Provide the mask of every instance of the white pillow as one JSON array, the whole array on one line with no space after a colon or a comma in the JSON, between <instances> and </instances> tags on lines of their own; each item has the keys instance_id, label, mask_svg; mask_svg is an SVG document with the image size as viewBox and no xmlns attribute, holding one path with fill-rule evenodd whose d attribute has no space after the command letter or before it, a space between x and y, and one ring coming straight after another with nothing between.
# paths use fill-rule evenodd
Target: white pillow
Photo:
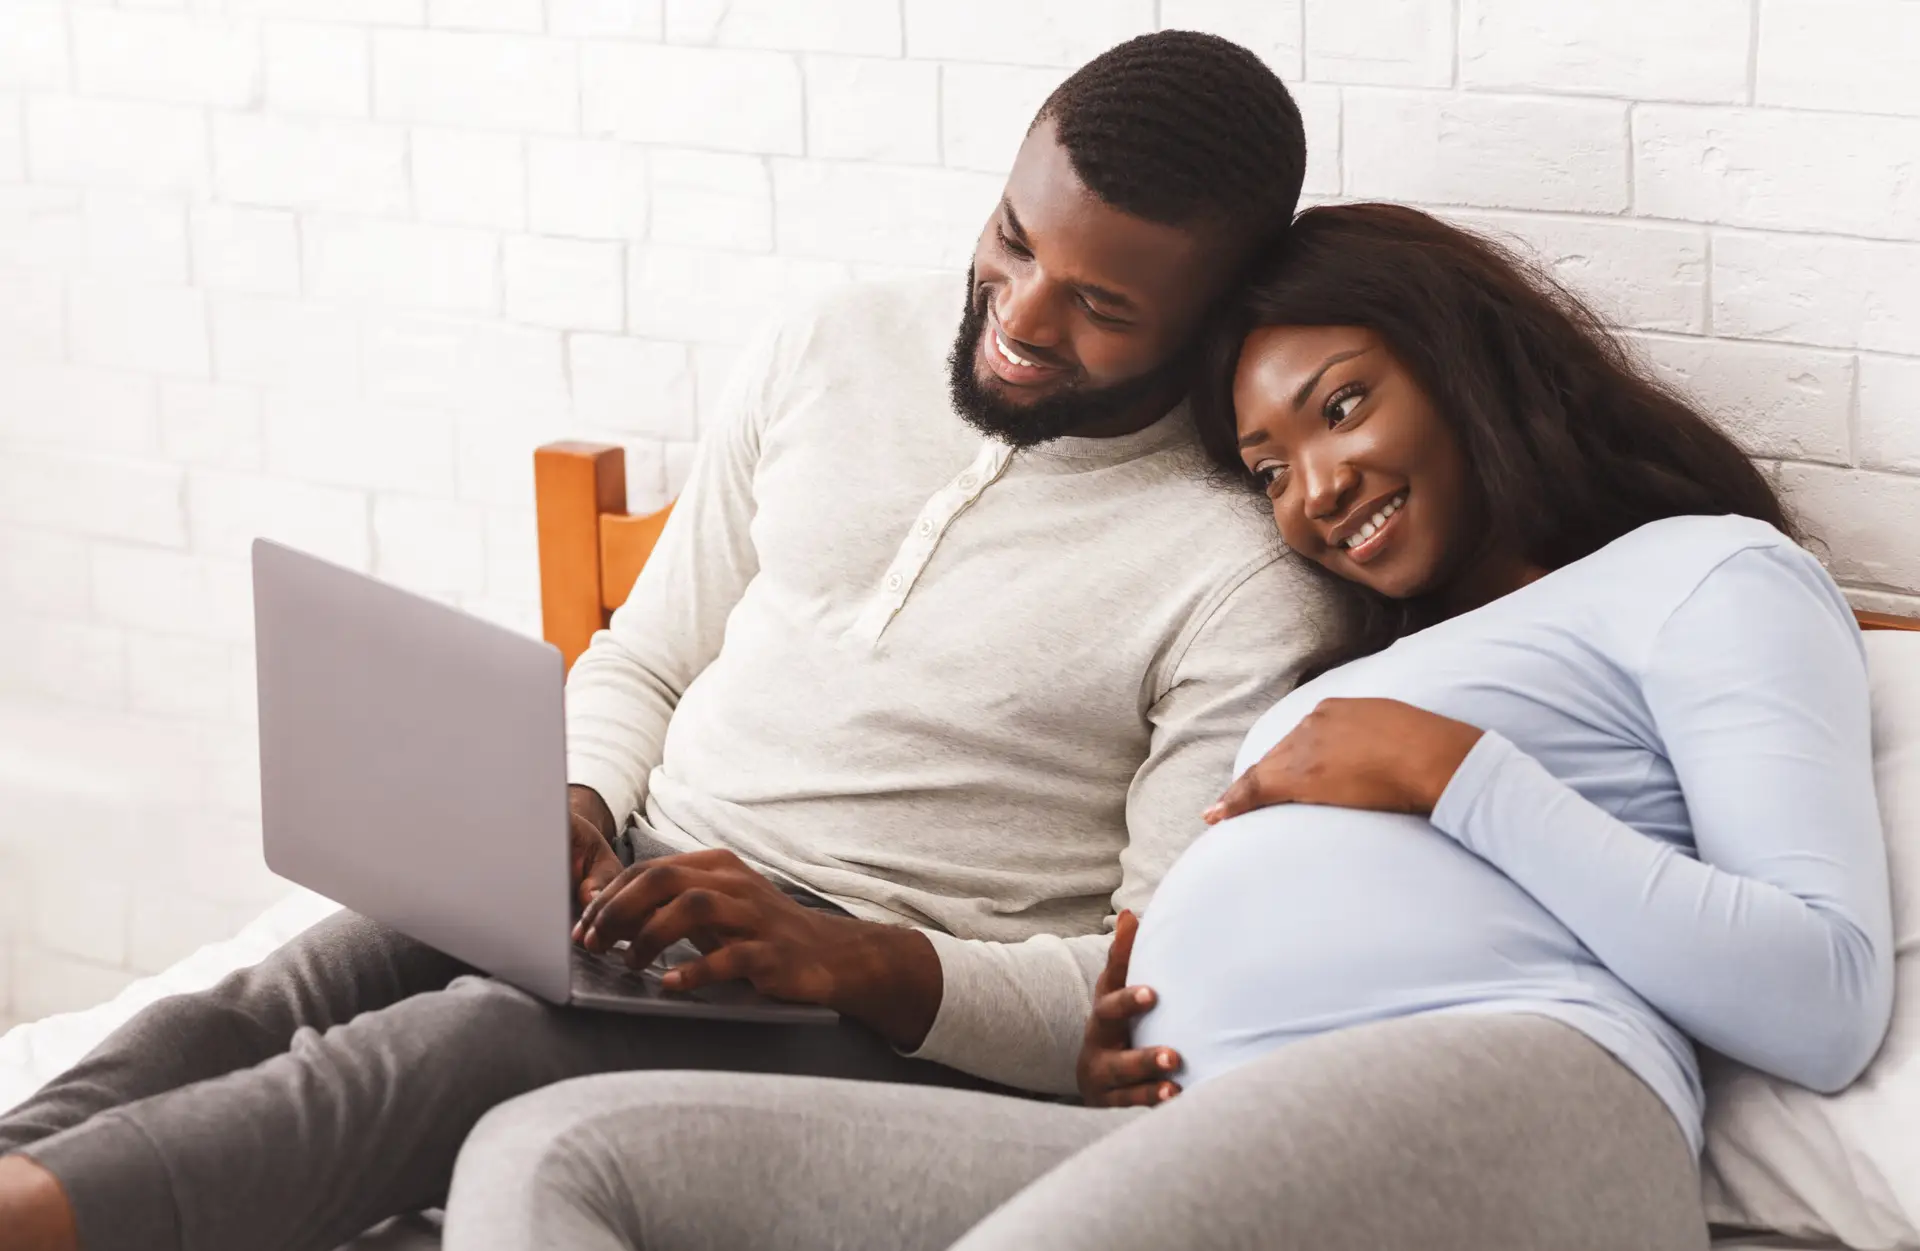
<instances>
[{"instance_id":1,"label":"white pillow","mask_svg":"<svg viewBox=\"0 0 1920 1251\"><path fill-rule=\"evenodd\" d=\"M1861 1079L1838 1095L1824 1096L1722 1060L1709 1063L1703 1191L1710 1220L1717 1224L1777 1231L1799 1237L1835 1239L1858 1251L1920 1251L1920 633L1875 631L1866 635L1872 709L1876 786L1888 844L1896 951L1894 1016L1888 1038Z\"/></svg>"}]
</instances>

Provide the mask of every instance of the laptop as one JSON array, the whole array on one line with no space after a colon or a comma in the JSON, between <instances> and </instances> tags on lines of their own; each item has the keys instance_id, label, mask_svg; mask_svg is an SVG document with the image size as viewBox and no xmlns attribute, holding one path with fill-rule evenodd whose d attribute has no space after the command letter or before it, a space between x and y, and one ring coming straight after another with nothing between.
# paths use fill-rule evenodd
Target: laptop
<instances>
[{"instance_id":1,"label":"laptop","mask_svg":"<svg viewBox=\"0 0 1920 1251\"><path fill-rule=\"evenodd\" d=\"M663 990L663 970L698 953L679 943L650 968L630 971L619 952L599 956L573 945L562 657L553 646L263 538L252 548L264 853L271 870L551 1003L630 1013L788 1023L838 1021L832 1009L773 1001L743 983L720 984L683 994Z\"/></svg>"}]
</instances>

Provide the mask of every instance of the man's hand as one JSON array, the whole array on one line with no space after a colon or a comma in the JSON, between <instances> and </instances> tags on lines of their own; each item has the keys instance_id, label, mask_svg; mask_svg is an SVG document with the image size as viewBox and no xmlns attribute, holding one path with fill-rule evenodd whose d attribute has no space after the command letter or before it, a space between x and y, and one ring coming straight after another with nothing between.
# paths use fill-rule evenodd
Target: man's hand
<instances>
[{"instance_id":1,"label":"man's hand","mask_svg":"<svg viewBox=\"0 0 1920 1251\"><path fill-rule=\"evenodd\" d=\"M1131 1039L1132 1021L1154 1007L1156 996L1150 988L1125 986L1131 951L1137 930L1137 918L1128 910L1120 913L1106 966L1096 982L1093 1012L1088 1021L1077 1068L1078 1085L1087 1105L1102 1107L1152 1106L1174 1098L1182 1088L1168 1077L1182 1064L1179 1055L1170 1048L1133 1049Z\"/></svg>"},{"instance_id":2,"label":"man's hand","mask_svg":"<svg viewBox=\"0 0 1920 1251\"><path fill-rule=\"evenodd\" d=\"M939 1009L943 986L938 956L925 936L914 930L837 916L798 904L728 850L713 850L655 859L624 869L586 906L573 938L591 951L604 952L623 939L630 943L625 959L634 968L646 967L675 942L688 938L707 955L668 971L663 981L668 990L689 991L714 982L743 979L771 998L824 1005L874 1028L896 1046L910 1051L922 1043Z\"/></svg>"},{"instance_id":3,"label":"man's hand","mask_svg":"<svg viewBox=\"0 0 1920 1251\"><path fill-rule=\"evenodd\" d=\"M1395 700L1374 698L1331 698L1321 701L1269 753L1232 784L1220 800L1202 815L1209 825L1260 807L1286 803L1302 803L1429 816L1459 767L1483 733L1481 729Z\"/></svg>"},{"instance_id":4,"label":"man's hand","mask_svg":"<svg viewBox=\"0 0 1920 1251\"><path fill-rule=\"evenodd\" d=\"M621 871L622 866L610 843L617 833L614 817L602 797L590 787L570 783L568 790L570 817L570 860L572 880L575 885L577 904L584 909Z\"/></svg>"}]
</instances>

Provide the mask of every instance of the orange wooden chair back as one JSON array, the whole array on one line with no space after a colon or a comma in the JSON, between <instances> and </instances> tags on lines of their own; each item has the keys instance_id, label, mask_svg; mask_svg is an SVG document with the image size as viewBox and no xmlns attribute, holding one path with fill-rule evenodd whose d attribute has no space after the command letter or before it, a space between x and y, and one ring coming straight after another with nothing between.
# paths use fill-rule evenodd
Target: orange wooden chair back
<instances>
[{"instance_id":1,"label":"orange wooden chair back","mask_svg":"<svg viewBox=\"0 0 1920 1251\"><path fill-rule=\"evenodd\" d=\"M620 446L565 441L541 447L534 453L543 636L561 650L568 669L627 595L659 537L672 507L640 517L627 513L624 451Z\"/></svg>"}]
</instances>

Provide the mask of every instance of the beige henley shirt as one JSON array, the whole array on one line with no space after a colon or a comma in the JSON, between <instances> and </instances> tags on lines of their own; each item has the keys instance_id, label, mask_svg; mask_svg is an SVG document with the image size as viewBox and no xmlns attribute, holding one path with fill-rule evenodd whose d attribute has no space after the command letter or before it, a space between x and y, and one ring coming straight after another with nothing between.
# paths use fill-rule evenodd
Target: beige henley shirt
<instances>
[{"instance_id":1,"label":"beige henley shirt","mask_svg":"<svg viewBox=\"0 0 1920 1251\"><path fill-rule=\"evenodd\" d=\"M774 876L802 884L866 919L922 927L942 960L944 1002L918 1055L1006 1084L1061 1094L1074 1090L1074 1060L1117 909L1142 909L1166 869L1203 827L1199 813L1224 788L1242 734L1291 684L1331 617L1324 591L1281 546L1256 502L1207 481L1182 408L1131 437L1064 440L1022 452L981 436L951 410L944 366L964 298L958 278L854 286L780 326L743 357L724 411L697 454L691 478L628 600L573 668L567 691L570 774L671 847L727 847Z\"/></svg>"}]
</instances>

